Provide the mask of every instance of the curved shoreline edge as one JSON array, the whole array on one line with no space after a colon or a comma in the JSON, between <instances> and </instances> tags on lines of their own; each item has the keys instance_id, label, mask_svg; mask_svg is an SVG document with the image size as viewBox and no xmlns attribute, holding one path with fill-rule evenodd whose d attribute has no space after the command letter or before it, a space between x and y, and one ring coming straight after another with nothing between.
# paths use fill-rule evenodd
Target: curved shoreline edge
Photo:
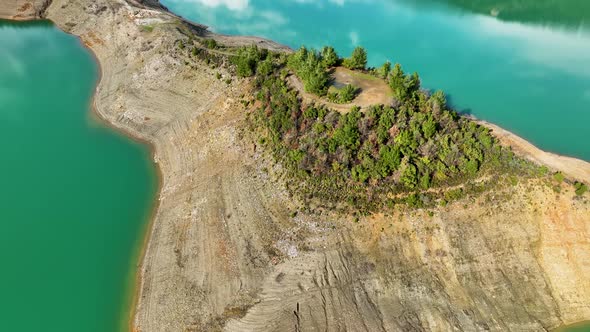
<instances>
[{"instance_id":1,"label":"curved shoreline edge","mask_svg":"<svg viewBox=\"0 0 590 332\"><path fill-rule=\"evenodd\" d=\"M89 106L89 118L97 124L107 127L115 131L117 134L122 135L134 142L144 145L148 150L151 164L154 168L156 179L156 187L154 201L149 208L147 215L147 222L143 225L141 237L138 246L133 252L136 263L134 276L133 278L135 286L130 289L128 294L131 307L125 309L125 318L124 325L128 326L128 331L133 331L133 321L137 304L139 300L139 293L141 281L141 273L139 273L142 266L154 221L160 205L160 195L163 183L163 173L159 163L156 162L156 148L153 142L146 138L139 136L129 129L117 125L117 123L110 121L101 113L96 105L96 95L102 80L103 72L101 63L93 49L84 44L80 36L64 31L64 32L74 37L78 42L90 55L97 66L97 76ZM21 22L42 20L46 20L61 30L52 20L40 17L36 17L16 20ZM0 19L12 20L13 18L5 18L0 15Z\"/></svg>"},{"instance_id":2,"label":"curved shoreline edge","mask_svg":"<svg viewBox=\"0 0 590 332\"><path fill-rule=\"evenodd\" d=\"M32 12L25 13L7 14L12 8L7 8L0 7L0 19L11 20L19 22L46 20L65 33L73 36L84 49L89 53L97 67L97 76L89 105L90 112L88 114L90 119L98 124L109 128L135 142L144 145L148 149L151 163L154 168L156 179L156 184L154 200L147 214L147 222L143 225L141 237L138 246L133 252L136 263L133 280L134 284L132 288L128 290L126 297L130 304L130 308L124 308L124 319L121 324L127 326L129 331L134 331L133 323L137 306L139 300L141 280L142 279L141 270L156 215L159 209L160 203L160 194L162 190L163 182L163 172L160 166L156 161L156 148L154 142L135 133L127 128L120 126L115 122L109 121L96 105L96 98L100 85L102 81L103 73L102 65L94 49L83 42L81 36L65 31L50 19L45 18L45 12L54 0L37 0L37 2L42 2L40 8L34 7ZM26 3L20 0L15 0L15 4Z\"/></svg>"},{"instance_id":3,"label":"curved shoreline edge","mask_svg":"<svg viewBox=\"0 0 590 332\"><path fill-rule=\"evenodd\" d=\"M156 181L155 195L153 198L154 201L147 215L147 222L143 225L141 237L138 246L133 252L136 263L133 281L133 286L126 295L127 299L130 303L130 307L125 309L124 321L121 323L127 326L129 332L134 331L133 323L137 306L139 301L141 280L141 267L143 263L154 223L160 206L160 196L163 186L163 172L159 163L156 162L156 146L152 141L135 134L130 130L117 126L115 123L108 120L99 111L95 103L98 88L102 79L102 67L98 58L92 49L85 46L79 36L73 35L87 51L88 50L98 67L98 75L91 102L90 111L89 115L96 122L112 129L135 142L146 146L149 152L151 164L155 171Z\"/></svg>"},{"instance_id":4,"label":"curved shoreline edge","mask_svg":"<svg viewBox=\"0 0 590 332\"><path fill-rule=\"evenodd\" d=\"M134 321L140 297L143 280L142 267L147 254L149 244L155 225L155 219L160 210L160 205L164 178L161 166L156 157L157 153L155 142L150 140L148 136L140 136L129 128L108 118L96 104L96 96L101 88L103 68L93 47L85 44L81 36L66 31L79 39L82 44L88 49L93 56L99 68L99 75L91 103L92 110L91 114L96 115L104 123L134 140L147 145L151 153L151 157L155 164L158 180L156 201L152 209L149 222L146 226L138 258L139 267L136 273L136 286L133 291L132 308L129 308L129 330L134 331ZM562 156L543 151L520 137L497 126L479 119L477 122L491 129L501 142L512 147L517 154L549 167L554 170L561 171L569 176L590 183L590 163L579 159ZM246 37L243 43L251 43L254 39ZM167 15L179 17L171 13L166 12ZM56 24L57 27L63 30L62 26ZM30 19L36 19L41 17L33 17ZM151 10L159 10L152 7ZM0 17L4 14L0 11Z\"/></svg>"},{"instance_id":5,"label":"curved shoreline edge","mask_svg":"<svg viewBox=\"0 0 590 332\"><path fill-rule=\"evenodd\" d=\"M584 160L553 153L542 150L523 138L515 134L492 123L482 120L474 119L477 123L491 130L495 137L499 139L501 143L512 148L517 155L524 157L538 164L546 166L554 171L560 171L570 178L588 183L590 183L590 163Z\"/></svg>"}]
</instances>

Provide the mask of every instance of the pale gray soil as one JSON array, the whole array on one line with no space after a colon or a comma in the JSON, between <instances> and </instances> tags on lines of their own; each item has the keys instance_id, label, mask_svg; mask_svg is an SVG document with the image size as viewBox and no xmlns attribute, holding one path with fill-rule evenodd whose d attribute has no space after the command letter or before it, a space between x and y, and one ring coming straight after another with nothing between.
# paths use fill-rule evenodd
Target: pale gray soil
<instances>
[{"instance_id":1,"label":"pale gray soil","mask_svg":"<svg viewBox=\"0 0 590 332\"><path fill-rule=\"evenodd\" d=\"M0 0L0 18L10 19L17 20L28 20L37 19L41 17L46 7L50 2L50 0Z\"/></svg>"}]
</instances>

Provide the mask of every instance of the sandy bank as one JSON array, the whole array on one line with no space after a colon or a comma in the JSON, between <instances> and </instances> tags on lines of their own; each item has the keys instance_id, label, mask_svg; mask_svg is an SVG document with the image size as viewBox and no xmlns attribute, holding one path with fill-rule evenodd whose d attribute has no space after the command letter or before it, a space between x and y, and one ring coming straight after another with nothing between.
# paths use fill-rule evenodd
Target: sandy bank
<instances>
[{"instance_id":1,"label":"sandy bank","mask_svg":"<svg viewBox=\"0 0 590 332\"><path fill-rule=\"evenodd\" d=\"M539 164L544 165L555 171L561 171L569 177L576 180L585 182L590 184L590 163L579 159L563 156L548 152L543 151L524 139L494 124L480 120L476 120L480 124L491 129L493 134L505 145L510 146L516 154L524 157Z\"/></svg>"}]
</instances>

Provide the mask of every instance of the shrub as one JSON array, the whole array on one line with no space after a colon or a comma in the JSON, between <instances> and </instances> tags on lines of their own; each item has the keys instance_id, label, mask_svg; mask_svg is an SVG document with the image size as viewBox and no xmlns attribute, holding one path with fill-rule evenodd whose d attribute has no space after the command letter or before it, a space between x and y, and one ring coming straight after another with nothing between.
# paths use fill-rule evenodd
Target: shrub
<instances>
[{"instance_id":1,"label":"shrub","mask_svg":"<svg viewBox=\"0 0 590 332\"><path fill-rule=\"evenodd\" d=\"M216 49L218 46L217 42L213 39L205 39L203 42L204 46L209 49Z\"/></svg>"},{"instance_id":2,"label":"shrub","mask_svg":"<svg viewBox=\"0 0 590 332\"><path fill-rule=\"evenodd\" d=\"M154 26L152 25L142 25L141 24L140 29L143 32L147 32L149 33L153 31L154 30Z\"/></svg>"},{"instance_id":3,"label":"shrub","mask_svg":"<svg viewBox=\"0 0 590 332\"><path fill-rule=\"evenodd\" d=\"M565 178L562 172L556 172L555 174L554 172L553 178L558 182L563 182Z\"/></svg>"},{"instance_id":4,"label":"shrub","mask_svg":"<svg viewBox=\"0 0 590 332\"><path fill-rule=\"evenodd\" d=\"M340 100L341 102L346 103L350 102L355 98L357 94L358 88L357 88L352 85L348 84L339 92Z\"/></svg>"},{"instance_id":5,"label":"shrub","mask_svg":"<svg viewBox=\"0 0 590 332\"><path fill-rule=\"evenodd\" d=\"M267 51L265 50L259 50L256 45L251 45L253 46L243 47L237 50L237 55L232 58L232 62L236 65L236 72L239 77L248 77L253 76L256 71L257 66L259 61L265 59Z\"/></svg>"},{"instance_id":6,"label":"shrub","mask_svg":"<svg viewBox=\"0 0 590 332\"><path fill-rule=\"evenodd\" d=\"M345 87L335 92L329 92L327 98L329 101L342 104L349 103L355 99L358 93L358 88L354 87L353 85L347 84Z\"/></svg>"},{"instance_id":7,"label":"shrub","mask_svg":"<svg viewBox=\"0 0 590 332\"><path fill-rule=\"evenodd\" d=\"M585 194L588 190L588 186L584 183L580 182L575 182L574 186L576 195L581 196Z\"/></svg>"}]
</instances>

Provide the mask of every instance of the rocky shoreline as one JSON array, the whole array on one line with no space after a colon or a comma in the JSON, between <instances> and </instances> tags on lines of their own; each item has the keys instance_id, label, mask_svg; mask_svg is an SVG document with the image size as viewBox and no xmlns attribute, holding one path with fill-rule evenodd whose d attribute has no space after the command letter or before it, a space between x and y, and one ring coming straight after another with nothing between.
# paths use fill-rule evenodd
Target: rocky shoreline
<instances>
[{"instance_id":1,"label":"rocky shoreline","mask_svg":"<svg viewBox=\"0 0 590 332\"><path fill-rule=\"evenodd\" d=\"M131 328L135 331L196 331L371 330L543 330L590 318L590 245L589 238L590 204L586 198L575 198L571 188L564 187L560 195L539 183L520 183L511 188L433 211L401 211L389 216L375 215L354 223L340 216L300 214L279 181L274 180L263 156L242 135L245 108L239 99L251 89L247 80L234 80L223 68L213 68L197 60L179 57L175 41L187 38L183 31L187 23L162 9L157 1L89 0L54 0L44 12L26 18L47 17L63 30L77 36L96 56L103 72L95 97L95 112L113 126L153 145L154 159L162 172L161 190L141 268L138 301ZM573 176L588 176L589 164L572 158L552 163L543 158L534 159ZM201 30L208 37L229 45L257 44L274 49L287 48L259 38L220 36ZM498 137L524 155L540 156L545 153L495 127ZM25 0L0 4L0 17L13 18Z\"/></svg>"},{"instance_id":2,"label":"rocky shoreline","mask_svg":"<svg viewBox=\"0 0 590 332\"><path fill-rule=\"evenodd\" d=\"M51 0L5 0L0 3L0 19L21 20L25 21L28 20L33 20L43 18L45 11L51 2Z\"/></svg>"}]
</instances>

